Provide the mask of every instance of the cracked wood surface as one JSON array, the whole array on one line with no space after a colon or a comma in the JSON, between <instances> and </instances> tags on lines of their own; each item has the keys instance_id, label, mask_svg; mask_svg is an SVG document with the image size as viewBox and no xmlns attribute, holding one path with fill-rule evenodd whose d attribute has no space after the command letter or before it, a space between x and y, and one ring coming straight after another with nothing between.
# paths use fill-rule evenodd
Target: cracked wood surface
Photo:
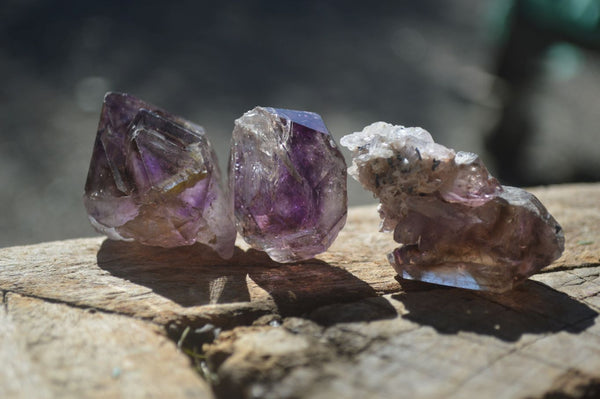
<instances>
[{"instance_id":1,"label":"cracked wood surface","mask_svg":"<svg viewBox=\"0 0 600 399\"><path fill-rule=\"evenodd\" d=\"M347 225L332 248L312 261L280 266L239 241L233 260L223 261L203 245L167 250L96 238L71 240L0 249L0 285L3 306L0 311L0 397L173 397L296 397L394 397L511 398L568 396L591 398L600 393L600 327L597 317L600 307L600 184L554 186L532 190L546 205L566 231L566 253L552 265L510 293L496 295L397 280L384 255L395 246L390 234L377 233L378 217L374 206L350 209ZM209 387L175 345L185 331L184 345L202 347ZM213 341L202 327L210 324L225 330Z\"/></svg>"}]
</instances>

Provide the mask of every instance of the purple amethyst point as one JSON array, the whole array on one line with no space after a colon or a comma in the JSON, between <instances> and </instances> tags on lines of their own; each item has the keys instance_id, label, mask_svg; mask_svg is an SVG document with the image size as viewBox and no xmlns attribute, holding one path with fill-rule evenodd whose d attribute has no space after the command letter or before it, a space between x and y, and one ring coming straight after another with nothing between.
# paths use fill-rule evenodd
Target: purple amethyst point
<instances>
[{"instance_id":1,"label":"purple amethyst point","mask_svg":"<svg viewBox=\"0 0 600 399\"><path fill-rule=\"evenodd\" d=\"M324 251L330 246L345 223L347 214L346 173L345 161L319 115L311 112L256 107L236 120L232 140L229 174L230 190L233 196L237 230L252 247L266 252L274 260L280 262L292 262L311 258Z\"/></svg>"},{"instance_id":2,"label":"purple amethyst point","mask_svg":"<svg viewBox=\"0 0 600 399\"><path fill-rule=\"evenodd\" d=\"M90 221L95 228L112 239L131 241L135 240L147 245L174 247L201 242L214 248L222 257L227 258L233 255L235 233L230 205L220 185L220 173L216 156L201 127L164 111L127 94L107 93L104 100L97 134L85 188L84 202Z\"/></svg>"}]
</instances>

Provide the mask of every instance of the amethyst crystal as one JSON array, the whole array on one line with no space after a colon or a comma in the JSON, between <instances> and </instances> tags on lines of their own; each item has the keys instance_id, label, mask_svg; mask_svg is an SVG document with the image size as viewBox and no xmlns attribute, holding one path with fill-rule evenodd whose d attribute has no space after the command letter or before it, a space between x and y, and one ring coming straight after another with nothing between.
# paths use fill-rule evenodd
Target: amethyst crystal
<instances>
[{"instance_id":1,"label":"amethyst crystal","mask_svg":"<svg viewBox=\"0 0 600 399\"><path fill-rule=\"evenodd\" d=\"M135 240L148 245L171 247L193 244L199 242L209 245L225 258L232 256L236 234L229 202L220 186L220 173L216 156L201 127L168 113L127 94L106 93L85 188L84 202L92 225L110 238L129 241Z\"/></svg>"},{"instance_id":2,"label":"amethyst crystal","mask_svg":"<svg viewBox=\"0 0 600 399\"><path fill-rule=\"evenodd\" d=\"M291 262L310 258L324 251L330 246L345 223L347 214L346 173L346 163L319 115L309 112L257 107L235 121L232 142L229 175L230 190L233 196L237 230L252 247L265 251L274 260L280 262Z\"/></svg>"},{"instance_id":3,"label":"amethyst crystal","mask_svg":"<svg viewBox=\"0 0 600 399\"><path fill-rule=\"evenodd\" d=\"M379 122L366 127L363 131L343 137L341 143L354 152L353 165L348 172L381 200L379 210L384 231L394 231L394 239L403 245L389 254L389 260L401 277L463 288L501 292L506 291L558 258L564 249L563 230L536 197L522 189L500 185L489 173L477 155L472 153L456 152L434 142L430 134L421 128L407 128Z\"/></svg>"}]
</instances>

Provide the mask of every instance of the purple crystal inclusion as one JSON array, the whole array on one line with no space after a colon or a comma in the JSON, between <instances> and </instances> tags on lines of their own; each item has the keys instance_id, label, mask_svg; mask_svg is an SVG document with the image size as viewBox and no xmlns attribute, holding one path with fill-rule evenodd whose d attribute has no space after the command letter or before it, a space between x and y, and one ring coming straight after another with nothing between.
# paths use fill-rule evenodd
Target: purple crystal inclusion
<instances>
[{"instance_id":1,"label":"purple crystal inclusion","mask_svg":"<svg viewBox=\"0 0 600 399\"><path fill-rule=\"evenodd\" d=\"M235 234L229 202L220 186L220 173L216 157L201 127L144 102L128 94L108 93L105 97L96 139L85 188L84 202L92 226L112 239L135 240L143 244L167 247L187 245L199 242L209 245L224 257L230 257L233 253Z\"/></svg>"},{"instance_id":2,"label":"purple crystal inclusion","mask_svg":"<svg viewBox=\"0 0 600 399\"><path fill-rule=\"evenodd\" d=\"M324 251L331 245L346 221L347 209L346 181L347 177L345 161L319 115L315 113L280 109L257 107L236 120L233 133L229 175L230 190L233 196L237 230L252 247L265 251L274 260L280 262L291 262L311 258Z\"/></svg>"}]
</instances>

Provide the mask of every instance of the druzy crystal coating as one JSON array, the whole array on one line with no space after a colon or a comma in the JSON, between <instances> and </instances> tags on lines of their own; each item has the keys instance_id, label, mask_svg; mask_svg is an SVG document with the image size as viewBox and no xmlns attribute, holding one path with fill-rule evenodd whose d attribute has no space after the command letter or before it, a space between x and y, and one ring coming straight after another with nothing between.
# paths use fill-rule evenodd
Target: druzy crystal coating
<instances>
[{"instance_id":1,"label":"druzy crystal coating","mask_svg":"<svg viewBox=\"0 0 600 399\"><path fill-rule=\"evenodd\" d=\"M84 201L90 221L95 228L112 239L131 241L135 240L147 245L170 247L189 245L199 242L209 245L225 258L232 256L236 234L229 202L220 185L220 173L216 156L201 127L164 111L127 94L108 93L105 97L85 188Z\"/></svg>"},{"instance_id":2,"label":"druzy crystal coating","mask_svg":"<svg viewBox=\"0 0 600 399\"><path fill-rule=\"evenodd\" d=\"M235 121L232 142L229 172L230 191L233 197L237 230L252 247L264 251L276 262L291 262L311 258L324 251L330 246L345 223L347 212L346 180L347 176L345 161L319 115L311 112L256 107Z\"/></svg>"},{"instance_id":3,"label":"druzy crystal coating","mask_svg":"<svg viewBox=\"0 0 600 399\"><path fill-rule=\"evenodd\" d=\"M353 151L354 157L349 173L380 199L379 213L382 219L382 231L394 231L394 239L403 245L388 255L390 262L401 277L450 286L498 292L506 291L558 258L564 249L564 236L560 226L536 197L522 189L501 185L492 177L476 153L456 152L434 142L430 134L421 128L409 128L378 122L341 139L341 144Z\"/></svg>"}]
</instances>

